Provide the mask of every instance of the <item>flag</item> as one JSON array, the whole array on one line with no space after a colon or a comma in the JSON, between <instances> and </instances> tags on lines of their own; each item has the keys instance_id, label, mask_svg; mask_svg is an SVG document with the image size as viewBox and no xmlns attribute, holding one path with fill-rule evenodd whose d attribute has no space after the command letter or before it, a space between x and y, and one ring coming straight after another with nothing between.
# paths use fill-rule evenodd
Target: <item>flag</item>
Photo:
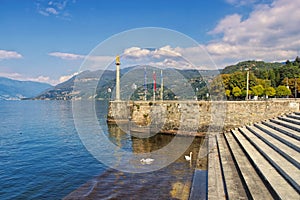
<instances>
[{"instance_id":1,"label":"flag","mask_svg":"<svg viewBox=\"0 0 300 200\"><path fill-rule=\"evenodd\" d=\"M154 70L153 72L153 88L155 92L156 90L156 74Z\"/></svg>"}]
</instances>

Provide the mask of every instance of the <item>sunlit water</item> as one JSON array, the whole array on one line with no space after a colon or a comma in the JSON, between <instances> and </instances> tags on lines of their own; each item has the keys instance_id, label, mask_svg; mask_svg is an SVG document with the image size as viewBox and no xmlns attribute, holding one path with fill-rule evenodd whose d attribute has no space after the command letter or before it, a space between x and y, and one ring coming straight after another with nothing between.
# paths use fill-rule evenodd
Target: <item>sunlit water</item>
<instances>
[{"instance_id":1,"label":"sunlit water","mask_svg":"<svg viewBox=\"0 0 300 200\"><path fill-rule=\"evenodd\" d=\"M82 144L76 131L73 120L72 109L72 103L68 101L0 101L0 199L60 199L64 198L69 199L75 198L86 199L188 199L195 163L195 155L192 164L184 159L183 155L192 150L196 156L202 139L197 138L188 150L174 163L160 170L148 173L126 173L112 169L103 165L90 154ZM173 136L165 135L159 135L146 139L138 139L125 133L116 126L108 126L106 130L107 136L114 143L134 152L143 152L161 148L172 140ZM100 110L97 114L101 125L105 122L107 103L98 101L96 108Z\"/></svg>"}]
</instances>

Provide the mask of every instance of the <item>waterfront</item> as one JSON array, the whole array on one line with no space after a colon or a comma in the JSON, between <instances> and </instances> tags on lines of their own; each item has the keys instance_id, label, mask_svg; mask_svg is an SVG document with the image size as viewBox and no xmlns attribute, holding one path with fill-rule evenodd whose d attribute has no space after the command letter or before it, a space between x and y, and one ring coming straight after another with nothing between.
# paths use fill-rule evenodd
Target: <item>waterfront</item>
<instances>
[{"instance_id":1,"label":"waterfront","mask_svg":"<svg viewBox=\"0 0 300 200\"><path fill-rule=\"evenodd\" d=\"M189 193L195 160L192 165L184 160L183 156L167 167L155 172L138 174L125 173L108 168L92 157L82 144L76 131L73 120L71 101L0 101L0 161L0 199L61 199L69 194L83 197L120 198L142 198L147 197L156 198L175 198L179 199L186 198ZM143 141L129 136L115 127L107 127L107 135L114 144L122 144L122 147L129 151L146 151L145 147L151 147L150 150L159 148L165 145L174 136L160 135ZM202 139L198 138L186 152L192 151L196 154ZM107 106L105 102L99 102L97 108L104 112ZM100 124L105 122L105 112L98 113Z\"/></svg>"}]
</instances>

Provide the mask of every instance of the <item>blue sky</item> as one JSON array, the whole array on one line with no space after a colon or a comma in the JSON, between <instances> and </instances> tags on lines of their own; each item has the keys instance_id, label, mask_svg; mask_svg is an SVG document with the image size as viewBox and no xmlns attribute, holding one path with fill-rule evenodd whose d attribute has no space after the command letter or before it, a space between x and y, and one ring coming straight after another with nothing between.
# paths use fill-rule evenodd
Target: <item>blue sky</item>
<instances>
[{"instance_id":1,"label":"blue sky","mask_svg":"<svg viewBox=\"0 0 300 200\"><path fill-rule=\"evenodd\" d=\"M178 31L196 40L210 55L219 68L244 60L251 59L271 61L278 60L295 59L300 49L300 29L299 25L300 13L300 1L288 0L220 0L207 1L197 0L184 1L174 0L105 0L39 0L33 1L11 0L0 0L0 76L8 77L21 80L28 80L43 81L55 84L66 79L78 71L85 55L86 55L100 43L113 35L130 29L146 27L160 27ZM196 53L191 50L176 47L178 52L197 57ZM169 47L175 51L176 46Z\"/></svg>"}]
</instances>

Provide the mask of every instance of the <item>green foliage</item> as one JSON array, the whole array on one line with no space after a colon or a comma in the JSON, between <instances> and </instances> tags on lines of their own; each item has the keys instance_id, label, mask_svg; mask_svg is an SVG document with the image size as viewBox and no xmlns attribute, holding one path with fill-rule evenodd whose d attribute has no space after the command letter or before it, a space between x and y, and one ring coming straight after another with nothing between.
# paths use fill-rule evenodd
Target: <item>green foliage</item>
<instances>
[{"instance_id":1,"label":"green foliage","mask_svg":"<svg viewBox=\"0 0 300 200\"><path fill-rule=\"evenodd\" d=\"M280 97L290 95L292 90L294 94L300 91L300 59L297 55L295 61L287 61L286 64L276 63L268 63L261 61L246 61L238 63L235 65L228 66L223 70L221 75L214 79L212 83L213 87L211 88L214 92L216 88L218 92L223 92L219 89L224 87L223 91L229 99L232 96L236 98L238 97L240 98L246 96L247 74L247 70L250 70L249 77L249 88L252 88L248 92L255 96L259 96L266 95L271 97L276 95ZM287 88L280 87L276 88L280 85L288 85L291 90L286 90ZM238 87L241 91L239 93Z\"/></svg>"},{"instance_id":2,"label":"green foliage","mask_svg":"<svg viewBox=\"0 0 300 200\"><path fill-rule=\"evenodd\" d=\"M225 93L227 97L230 97L231 93L231 91L227 89L226 91L225 89Z\"/></svg>"},{"instance_id":3,"label":"green foliage","mask_svg":"<svg viewBox=\"0 0 300 200\"><path fill-rule=\"evenodd\" d=\"M270 96L268 97L272 97L276 95L276 91L275 88L271 87L267 87L265 90L265 95Z\"/></svg>"},{"instance_id":4,"label":"green foliage","mask_svg":"<svg viewBox=\"0 0 300 200\"><path fill-rule=\"evenodd\" d=\"M222 74L231 74L238 71L245 71L246 68L252 67L252 70L267 70L276 68L282 66L282 64L280 63L268 63L261 61L242 61L244 62L240 62L235 65L231 65L226 67L222 70ZM260 78L262 78L261 76Z\"/></svg>"},{"instance_id":5,"label":"green foliage","mask_svg":"<svg viewBox=\"0 0 300 200\"><path fill-rule=\"evenodd\" d=\"M300 61L300 57L298 55L295 60L294 65L298 65L299 67Z\"/></svg>"},{"instance_id":6,"label":"green foliage","mask_svg":"<svg viewBox=\"0 0 300 200\"><path fill-rule=\"evenodd\" d=\"M252 93L254 96L262 96L264 93L264 87L261 85L258 85L251 87Z\"/></svg>"},{"instance_id":7,"label":"green foliage","mask_svg":"<svg viewBox=\"0 0 300 200\"><path fill-rule=\"evenodd\" d=\"M232 90L232 95L233 93L234 97L238 97L241 96L242 93L240 88L238 87L234 87Z\"/></svg>"},{"instance_id":8,"label":"green foliage","mask_svg":"<svg viewBox=\"0 0 300 200\"><path fill-rule=\"evenodd\" d=\"M271 86L274 87L276 86L276 82L274 70L270 69L272 70L269 70L269 79L271 82Z\"/></svg>"},{"instance_id":9,"label":"green foliage","mask_svg":"<svg viewBox=\"0 0 300 200\"><path fill-rule=\"evenodd\" d=\"M244 89L242 88L246 88L246 73L244 72L236 72L232 74L231 73L230 79L228 83L229 83L229 88L230 88L234 89L232 88L237 87Z\"/></svg>"},{"instance_id":10,"label":"green foliage","mask_svg":"<svg viewBox=\"0 0 300 200\"><path fill-rule=\"evenodd\" d=\"M291 90L285 86L281 85L277 87L276 90L276 94L278 97L282 97L291 95Z\"/></svg>"}]
</instances>

